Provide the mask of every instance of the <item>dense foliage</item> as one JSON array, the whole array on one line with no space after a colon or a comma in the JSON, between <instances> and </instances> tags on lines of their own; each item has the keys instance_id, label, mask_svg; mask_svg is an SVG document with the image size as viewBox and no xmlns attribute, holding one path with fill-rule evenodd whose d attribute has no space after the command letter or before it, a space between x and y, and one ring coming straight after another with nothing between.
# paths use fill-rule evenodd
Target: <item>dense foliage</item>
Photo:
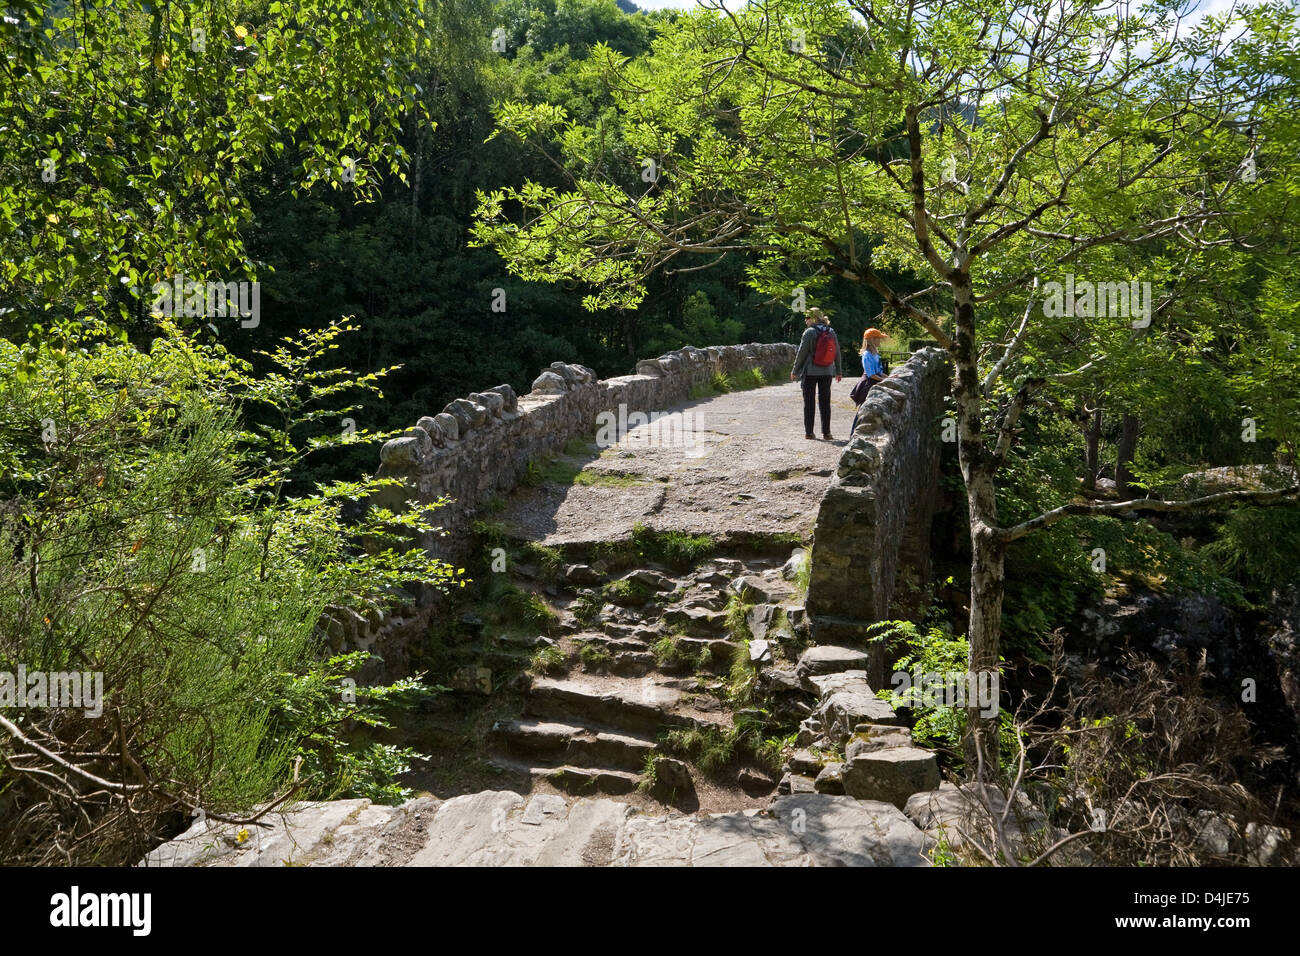
<instances>
[{"instance_id":1,"label":"dense foliage","mask_svg":"<svg viewBox=\"0 0 1300 956\"><path fill-rule=\"evenodd\" d=\"M977 646L1010 659L1043 658L1046 637L1103 594L1127 588L1213 593L1235 608L1261 609L1294 582L1300 506L1239 507L1183 525L1087 510L1149 494L1173 498L1294 478L1300 417L1300 290L1292 268L1300 179L1295 9L1263 2L1232 23L1208 19L1172 44L1160 39L1173 7L1157 1L1144 22L1086 2L1058 21L1035 70L989 54L1025 41L1037 7L961 1L918 14L904 4L761 0L739 12L641 13L616 0L379 1L362 9L310 0L18 3L5 6L0 107L0 669L102 672L106 720L65 709L5 709L0 735L0 861L126 862L197 813L236 814L288 795L400 797L410 751L359 741L347 731L385 722L385 706L428 691L415 678L379 688L353 686L361 655L332 655L324 638L331 607L373 611L408 598L412 583L447 589L458 575L411 545L437 516L360 507L375 488L376 441L462 394L505 381L522 390L557 357L621 375L638 359L682 346L792 339L801 326L792 303L828 305L847 347L867 325L883 325L898 344L927 334L964 362L950 417L962 423L954 576L972 599L946 621L896 625L908 644L902 663L955 669ZM1070 273L1150 278L1161 292L1151 326L1081 321L1036 310L1042 284ZM186 282L258 284L255 313L160 308L159 289ZM1006 542L1004 576L983 587L967 569L982 526L1022 527L1066 504L1081 510ZM710 541L638 530L632 545L640 557L686 568L710 551ZM951 709L923 718L917 736L955 750L968 716ZM996 591L1001 619L961 637L979 600Z\"/></svg>"}]
</instances>

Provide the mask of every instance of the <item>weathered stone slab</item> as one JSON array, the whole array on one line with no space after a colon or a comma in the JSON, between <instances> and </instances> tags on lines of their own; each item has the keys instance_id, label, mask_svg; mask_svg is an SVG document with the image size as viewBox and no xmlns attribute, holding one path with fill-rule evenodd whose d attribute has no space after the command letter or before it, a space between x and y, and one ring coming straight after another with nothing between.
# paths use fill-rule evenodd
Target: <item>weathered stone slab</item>
<instances>
[{"instance_id":1,"label":"weathered stone slab","mask_svg":"<svg viewBox=\"0 0 1300 956\"><path fill-rule=\"evenodd\" d=\"M914 747L894 747L859 753L845 764L842 777L845 793L855 798L885 801L893 804L901 810L913 794L938 789L940 781L936 759L933 752Z\"/></svg>"},{"instance_id":2,"label":"weathered stone slab","mask_svg":"<svg viewBox=\"0 0 1300 956\"><path fill-rule=\"evenodd\" d=\"M820 722L824 733L840 739L851 734L858 725L864 723L899 724L901 720L890 705L876 696L868 682L864 671L847 671L810 679L821 699L814 715Z\"/></svg>"}]
</instances>

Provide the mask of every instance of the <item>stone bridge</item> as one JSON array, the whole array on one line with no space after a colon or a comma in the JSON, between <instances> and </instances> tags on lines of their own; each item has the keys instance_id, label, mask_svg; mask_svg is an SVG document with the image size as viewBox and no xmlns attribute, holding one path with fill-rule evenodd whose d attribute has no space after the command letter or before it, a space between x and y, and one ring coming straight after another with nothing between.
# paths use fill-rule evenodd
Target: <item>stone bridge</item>
<instances>
[{"instance_id":1,"label":"stone bridge","mask_svg":"<svg viewBox=\"0 0 1300 956\"><path fill-rule=\"evenodd\" d=\"M833 386L832 441L804 438L800 389L788 380L794 346L773 344L683 350L637 366L636 374L600 381L586 368L558 364L543 372L525 397L502 385L455 401L382 449L382 473L403 478L393 500L451 501L439 511L449 534L425 542L435 553L464 562L480 585L387 621L340 615L329 628L332 648L373 650L384 677L420 670L445 689L395 719L390 740L414 744L424 754L401 781L418 795L395 808L349 799L294 809L272 830L244 843L203 823L149 855L149 865L553 865L925 865L947 829L975 812L969 798L941 779L935 753L915 745L903 718L878 696L884 653L864 641L866 627L909 599L908 577L924 583L946 369L940 352L917 351L865 403L856 433L848 435L850 380Z\"/></svg>"},{"instance_id":2,"label":"stone bridge","mask_svg":"<svg viewBox=\"0 0 1300 956\"><path fill-rule=\"evenodd\" d=\"M796 537L814 543L807 606L814 642L860 645L865 626L889 616L898 580L904 581L908 608L916 601L916 587L929 580L929 533L938 481L939 423L949 373L941 350L919 349L869 396L852 437L851 377L833 386L832 442L803 438L800 386L788 380L796 346L778 343L684 349L637 364L635 374L601 380L589 368L557 362L542 372L524 397L505 384L458 399L383 446L379 474L404 478L406 495L394 491L388 504L398 507L403 496L426 502L451 499L436 515L446 534L424 542L433 554L463 563L474 546L473 522L492 503L516 535L548 545L585 545L628 538L634 525L728 539L756 535ZM394 623L355 619L342 643L369 649L377 636ZM568 482L538 482L549 462L567 451ZM709 387L724 374L734 384L778 383L717 394ZM526 495L508 495L522 484L540 485Z\"/></svg>"}]
</instances>

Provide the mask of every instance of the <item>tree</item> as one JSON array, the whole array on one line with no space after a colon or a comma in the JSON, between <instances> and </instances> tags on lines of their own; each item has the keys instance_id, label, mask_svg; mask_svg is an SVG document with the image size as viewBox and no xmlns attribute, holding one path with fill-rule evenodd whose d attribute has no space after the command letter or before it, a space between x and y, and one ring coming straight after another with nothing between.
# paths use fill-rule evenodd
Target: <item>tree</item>
<instances>
[{"instance_id":1,"label":"tree","mask_svg":"<svg viewBox=\"0 0 1300 956\"><path fill-rule=\"evenodd\" d=\"M420 114L411 69L436 23L423 2L370 4L362 13L318 3L70 3L9 5L0 25L6 55L0 61L0 274L5 292L0 349L0 642L0 858L8 862L131 863L194 812L222 819L263 801L351 792L392 800L409 750L348 741L343 726L383 723L375 705L419 688L416 679L361 689L346 684L367 654L329 652L326 611L377 613L404 598L399 585L414 581L445 588L456 574L413 542L431 529L421 508L399 516L380 508L353 516L383 481L337 482L288 494L309 453L387 436L338 420L358 406L339 404L348 388L377 394L376 376L320 366L346 325L266 344L263 376L192 328L151 313L152 285L163 280L218 281L260 269L243 236L253 185L281 193L326 183L356 199L371 195L380 169L400 174L405 154L396 137L406 116ZM29 672L95 675L102 685L83 709L40 692L10 711L14 674Z\"/></svg>"},{"instance_id":2,"label":"tree","mask_svg":"<svg viewBox=\"0 0 1300 956\"><path fill-rule=\"evenodd\" d=\"M523 278L590 282L589 308L638 303L649 274L681 258L758 252L749 281L775 296L822 288L833 275L874 289L899 323L922 329L951 356L960 466L971 524L970 670L998 671L1006 552L1012 542L1074 515L1114 515L1278 500L1296 495L1296 485L1180 501L1066 502L1008 526L999 522L999 478L1028 409L1091 382L1102 369L1136 389L1205 316L1183 305L1253 238L1282 235L1289 199L1267 209L1257 196L1260 179L1282 199L1295 183L1294 65L1295 10L1269 3L1232 18L1207 19L1189 32L1179 21L1177 3L1160 0L1137 13L1097 0L1060 5L956 0L932 4L831 0L757 0L736 13L718 5L681 18L637 61L600 46L590 56L613 94L625 141L656 166L658 176L629 190L590 156L596 138L585 123L547 105L506 104L497 114L501 127L524 140L554 135L585 160L562 188L533 183L483 194L477 236L495 245ZM921 279L921 288L902 293L884 270L898 268ZM968 715L973 744L994 731L973 709ZM1075 278L1090 295L1074 302Z\"/></svg>"},{"instance_id":3,"label":"tree","mask_svg":"<svg viewBox=\"0 0 1300 956\"><path fill-rule=\"evenodd\" d=\"M48 15L22 5L4 23L7 56L0 63L0 122L8 147L0 157L0 275L11 297L2 329L103 314L139 330L151 327L152 286L179 276L198 281L257 276L260 264L248 254L240 231L250 217L247 191L253 177L286 151L294 160L281 187L285 190L324 183L363 199L373 195L380 169L401 176L406 153L396 140L406 111L419 112L413 65L429 44L435 17L425 4L383 0L358 13L323 2L192 2L100 4L71 0L54 6Z\"/></svg>"}]
</instances>

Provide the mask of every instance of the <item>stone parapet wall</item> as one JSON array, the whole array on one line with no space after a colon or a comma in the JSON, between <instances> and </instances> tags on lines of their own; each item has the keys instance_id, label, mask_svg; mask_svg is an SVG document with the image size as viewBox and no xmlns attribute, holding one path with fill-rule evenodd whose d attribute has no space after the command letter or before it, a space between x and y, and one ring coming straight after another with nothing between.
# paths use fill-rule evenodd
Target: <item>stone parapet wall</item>
<instances>
[{"instance_id":1,"label":"stone parapet wall","mask_svg":"<svg viewBox=\"0 0 1300 956\"><path fill-rule=\"evenodd\" d=\"M951 372L946 353L933 347L919 350L888 379L872 389L860 413L858 422L821 503L814 531L810 583L806 607L817 643L860 643L866 625L888 618L902 561L909 563L920 580L928 580L928 537L939 475L941 420Z\"/></svg>"},{"instance_id":2,"label":"stone parapet wall","mask_svg":"<svg viewBox=\"0 0 1300 956\"><path fill-rule=\"evenodd\" d=\"M516 487L528 472L529 465L562 450L572 439L594 435L601 412L617 413L621 404L630 413L666 413L689 398L692 388L709 383L718 373L735 374L757 369L767 375L788 372L797 351L793 344L778 343L688 348L636 363L636 374L601 380L587 367L556 362L538 376L528 394L519 397L505 384L451 402L437 415L424 417L402 436L383 445L378 475L403 478L406 493L394 488L378 502L397 509L409 497L426 504L445 497L450 501L437 511L434 519L447 533L423 543L434 555L454 560L465 556L472 520L484 503Z\"/></svg>"}]
</instances>

